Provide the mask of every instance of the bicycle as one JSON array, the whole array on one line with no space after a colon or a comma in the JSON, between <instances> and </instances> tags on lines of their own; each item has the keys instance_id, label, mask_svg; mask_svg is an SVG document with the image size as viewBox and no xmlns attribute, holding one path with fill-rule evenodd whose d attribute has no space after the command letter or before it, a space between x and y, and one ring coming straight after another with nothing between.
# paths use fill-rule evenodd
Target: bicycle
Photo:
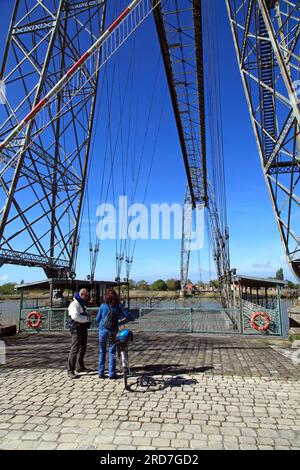
<instances>
[{"instance_id":1,"label":"bicycle","mask_svg":"<svg viewBox=\"0 0 300 470\"><path fill-rule=\"evenodd\" d=\"M128 341L133 341L133 333L129 330L125 329L120 331L116 337L117 354L119 362L120 363L122 364L122 369L124 380L125 390L129 390L128 385L128 376L130 373L129 361L128 354Z\"/></svg>"}]
</instances>

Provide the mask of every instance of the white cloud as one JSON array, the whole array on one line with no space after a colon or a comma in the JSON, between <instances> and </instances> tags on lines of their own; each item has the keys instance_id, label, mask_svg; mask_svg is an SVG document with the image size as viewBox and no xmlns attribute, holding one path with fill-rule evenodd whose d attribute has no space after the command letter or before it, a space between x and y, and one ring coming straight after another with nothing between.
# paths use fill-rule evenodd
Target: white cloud
<instances>
[{"instance_id":1,"label":"white cloud","mask_svg":"<svg viewBox=\"0 0 300 470\"><path fill-rule=\"evenodd\" d=\"M252 268L259 269L263 269L261 270L268 269L273 269L271 262L272 261L264 261L260 263L254 263L252 266Z\"/></svg>"}]
</instances>

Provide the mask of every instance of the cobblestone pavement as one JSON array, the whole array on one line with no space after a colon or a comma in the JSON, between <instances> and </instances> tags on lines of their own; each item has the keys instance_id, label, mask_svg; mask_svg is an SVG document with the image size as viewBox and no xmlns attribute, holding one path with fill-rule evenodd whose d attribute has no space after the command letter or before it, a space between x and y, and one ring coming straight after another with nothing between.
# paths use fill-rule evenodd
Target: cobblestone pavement
<instances>
[{"instance_id":1,"label":"cobblestone pavement","mask_svg":"<svg viewBox=\"0 0 300 470\"><path fill-rule=\"evenodd\" d=\"M300 449L300 367L278 352L277 347L287 348L286 342L240 337L206 337L183 335L161 335L136 333L134 341L130 347L130 360L133 367L134 376L130 378L131 391L123 391L123 381L99 380L96 372L84 374L77 380L69 381L65 368L70 339L66 334L37 335L22 335L5 339L7 350L7 364L0 369L0 449L144 449ZM97 366L97 334L90 334L86 364L96 370ZM145 375L152 377L152 381L145 387Z\"/></svg>"}]
</instances>

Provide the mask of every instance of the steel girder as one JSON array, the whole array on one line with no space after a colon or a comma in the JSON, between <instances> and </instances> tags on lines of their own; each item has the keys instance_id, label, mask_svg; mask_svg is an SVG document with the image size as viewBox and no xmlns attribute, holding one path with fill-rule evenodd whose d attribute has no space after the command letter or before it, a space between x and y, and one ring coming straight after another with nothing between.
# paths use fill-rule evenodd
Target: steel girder
<instances>
[{"instance_id":1,"label":"steel girder","mask_svg":"<svg viewBox=\"0 0 300 470\"><path fill-rule=\"evenodd\" d=\"M154 16L163 58L175 116L183 156L193 205L207 203L206 147L206 134L205 105L204 98L205 94L203 64L203 48L201 10L201 2L197 0L170 0L157 6L154 12Z\"/></svg>"},{"instance_id":2,"label":"steel girder","mask_svg":"<svg viewBox=\"0 0 300 470\"><path fill-rule=\"evenodd\" d=\"M205 94L206 84L204 66L202 15L202 0L171 0L157 7L154 14L175 116L186 170L190 195L186 194L185 203L191 202L193 206L202 205L207 209L210 236L218 275L221 282L221 288L224 306L229 304L231 278L230 271L228 233L222 234L220 217L212 187L208 182L207 169ZM181 283L183 289L187 281L190 256L188 235L190 230L191 218L190 214L184 210L181 256Z\"/></svg>"},{"instance_id":3,"label":"steel girder","mask_svg":"<svg viewBox=\"0 0 300 470\"><path fill-rule=\"evenodd\" d=\"M292 0L269 1L261 0L226 0L238 61L245 90L265 178L275 213L281 237L290 267L296 276L300 279L300 240L299 236L300 174L300 138L299 134L300 124L299 95L300 83L300 1Z\"/></svg>"},{"instance_id":4,"label":"steel girder","mask_svg":"<svg viewBox=\"0 0 300 470\"><path fill-rule=\"evenodd\" d=\"M6 88L6 102L0 108L0 145L13 131L27 114L28 120L26 127L1 150L0 179L1 218L0 225L0 264L8 263L42 267L49 277L65 276L74 270L78 245L78 231L88 167L90 145L96 100L101 49L97 52L40 112L33 120L30 112L103 32L106 7L106 0L81 1L77 0L16 0L0 72L0 79L4 81Z\"/></svg>"}]
</instances>

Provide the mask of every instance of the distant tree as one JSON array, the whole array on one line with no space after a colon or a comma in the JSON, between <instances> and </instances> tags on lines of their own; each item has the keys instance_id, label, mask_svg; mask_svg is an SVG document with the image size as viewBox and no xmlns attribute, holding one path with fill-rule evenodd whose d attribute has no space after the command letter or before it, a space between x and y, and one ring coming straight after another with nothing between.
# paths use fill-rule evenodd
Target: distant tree
<instances>
[{"instance_id":1,"label":"distant tree","mask_svg":"<svg viewBox=\"0 0 300 470\"><path fill-rule=\"evenodd\" d=\"M166 281L167 287L169 291L177 291L181 289L181 284L180 280L172 279L170 279Z\"/></svg>"},{"instance_id":2,"label":"distant tree","mask_svg":"<svg viewBox=\"0 0 300 470\"><path fill-rule=\"evenodd\" d=\"M206 289L208 287L207 284L201 281L200 281L197 283L198 289Z\"/></svg>"},{"instance_id":3,"label":"distant tree","mask_svg":"<svg viewBox=\"0 0 300 470\"><path fill-rule=\"evenodd\" d=\"M218 280L212 280L211 282L210 280L210 285L216 289L219 289L220 285L220 281Z\"/></svg>"},{"instance_id":4,"label":"distant tree","mask_svg":"<svg viewBox=\"0 0 300 470\"><path fill-rule=\"evenodd\" d=\"M15 288L15 283L7 283L0 286L0 295L12 295L16 293Z\"/></svg>"},{"instance_id":5,"label":"distant tree","mask_svg":"<svg viewBox=\"0 0 300 470\"><path fill-rule=\"evenodd\" d=\"M294 290L298 288L296 284L291 281L288 281L287 284L288 284L288 288L290 289L294 289Z\"/></svg>"},{"instance_id":6,"label":"distant tree","mask_svg":"<svg viewBox=\"0 0 300 470\"><path fill-rule=\"evenodd\" d=\"M151 290L156 291L166 291L168 288L166 282L160 279L160 280L155 281L151 286Z\"/></svg>"},{"instance_id":7,"label":"distant tree","mask_svg":"<svg viewBox=\"0 0 300 470\"><path fill-rule=\"evenodd\" d=\"M281 267L276 273L276 278L277 280L281 280L283 281L284 279L284 275L283 270Z\"/></svg>"},{"instance_id":8,"label":"distant tree","mask_svg":"<svg viewBox=\"0 0 300 470\"><path fill-rule=\"evenodd\" d=\"M136 283L136 287L138 290L142 290L146 291L150 290L150 287L148 282L144 280L142 280Z\"/></svg>"}]
</instances>

